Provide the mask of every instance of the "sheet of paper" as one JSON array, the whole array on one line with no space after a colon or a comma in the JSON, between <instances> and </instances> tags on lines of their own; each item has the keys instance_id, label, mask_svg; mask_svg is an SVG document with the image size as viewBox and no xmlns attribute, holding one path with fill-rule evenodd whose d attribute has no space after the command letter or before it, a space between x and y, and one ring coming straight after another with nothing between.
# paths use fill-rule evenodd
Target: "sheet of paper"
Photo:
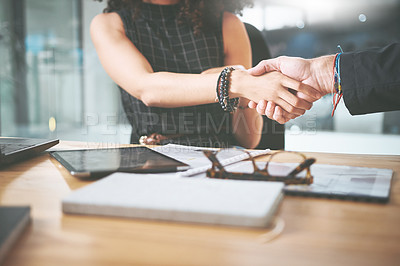
<instances>
[{"instance_id":1,"label":"sheet of paper","mask_svg":"<svg viewBox=\"0 0 400 266\"><path fill-rule=\"evenodd\" d=\"M206 172L212 165L209 159L203 154L203 150L218 150L218 149L198 147L192 146L188 146L173 144L169 144L153 148L153 150L173 158L190 165L191 169L184 172L179 172L183 176L191 176ZM225 149L218 152L217 157L222 165L226 166L249 158L248 154L242 150L238 149ZM268 154L271 150L268 149L264 150L249 150L251 156L256 156Z\"/></svg>"}]
</instances>

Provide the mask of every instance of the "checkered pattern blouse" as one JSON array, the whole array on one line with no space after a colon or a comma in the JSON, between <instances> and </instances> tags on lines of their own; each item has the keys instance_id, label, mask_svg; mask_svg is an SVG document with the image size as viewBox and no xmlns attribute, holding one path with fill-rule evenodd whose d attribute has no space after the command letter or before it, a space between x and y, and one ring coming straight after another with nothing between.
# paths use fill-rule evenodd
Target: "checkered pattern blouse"
<instances>
[{"instance_id":1,"label":"checkered pattern blouse","mask_svg":"<svg viewBox=\"0 0 400 266\"><path fill-rule=\"evenodd\" d=\"M177 17L179 10L179 5L157 5L143 3L139 15L133 20L131 11L123 10L117 12L123 21L126 35L150 63L155 72L163 71L179 73L187 73L198 74L207 69L224 65L224 52L222 34L222 18L213 30L194 35L192 27L186 23L179 23ZM211 147L227 147L235 144L231 131L231 117L229 113L224 113L218 103L178 108L169 108L147 107L144 103L120 88L123 107L132 126L131 143L138 143L140 136L155 133L166 135L179 135L166 140L162 144L171 143Z\"/></svg>"}]
</instances>

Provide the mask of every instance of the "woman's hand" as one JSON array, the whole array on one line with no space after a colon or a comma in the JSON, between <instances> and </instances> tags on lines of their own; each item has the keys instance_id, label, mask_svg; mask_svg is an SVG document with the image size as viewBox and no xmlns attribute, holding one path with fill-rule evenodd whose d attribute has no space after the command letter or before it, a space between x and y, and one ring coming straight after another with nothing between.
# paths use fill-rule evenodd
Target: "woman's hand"
<instances>
[{"instance_id":1,"label":"woman's hand","mask_svg":"<svg viewBox=\"0 0 400 266\"><path fill-rule=\"evenodd\" d=\"M253 101L249 101L248 106L248 107L252 109L256 109L257 112L262 115L266 115L269 118L276 121L281 124L283 124L299 116L300 115L296 115L289 113L281 108L281 107L270 101L268 102L265 100L261 100L258 104Z\"/></svg>"},{"instance_id":2,"label":"woman's hand","mask_svg":"<svg viewBox=\"0 0 400 266\"><path fill-rule=\"evenodd\" d=\"M232 72L231 81L231 97L244 97L256 103L265 100L280 106L285 111L292 114L290 117L298 116L303 114L312 107L312 102L316 100L320 97L320 94L311 87L296 80L290 78L277 71L267 73L257 76L252 76L246 71L237 70ZM292 91L299 92L306 96L302 99L293 94ZM253 103L250 107L254 107Z\"/></svg>"},{"instance_id":3,"label":"woman's hand","mask_svg":"<svg viewBox=\"0 0 400 266\"><path fill-rule=\"evenodd\" d=\"M318 99L324 95L330 93L332 89L332 72L334 56L325 56L313 59L305 59L297 57L288 57L282 56L277 58L262 61L255 67L248 70L250 74L258 76L271 71L279 71L284 74L305 84L309 85L314 88L320 94L314 99ZM259 114L265 115L269 118L277 121L282 124L287 122L292 119L297 117L299 115L291 114L278 106L273 102L265 100L262 100L258 102L250 101L248 107L256 109ZM308 95L298 91L295 95L299 98L312 102L314 100Z\"/></svg>"}]
</instances>

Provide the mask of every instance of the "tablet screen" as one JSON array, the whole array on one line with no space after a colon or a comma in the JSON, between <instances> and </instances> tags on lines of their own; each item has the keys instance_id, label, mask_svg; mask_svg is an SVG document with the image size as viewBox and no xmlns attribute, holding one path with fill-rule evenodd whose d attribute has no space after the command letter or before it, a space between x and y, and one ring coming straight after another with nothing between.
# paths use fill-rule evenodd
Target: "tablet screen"
<instances>
[{"instance_id":1,"label":"tablet screen","mask_svg":"<svg viewBox=\"0 0 400 266\"><path fill-rule=\"evenodd\" d=\"M115 172L168 172L181 171L189 169L189 166L181 162L152 150L146 147L141 146L139 147L113 148L109 149L96 149L78 150L54 151L49 153L57 160L73 175L79 177L85 177L92 176L95 174L103 175Z\"/></svg>"}]
</instances>

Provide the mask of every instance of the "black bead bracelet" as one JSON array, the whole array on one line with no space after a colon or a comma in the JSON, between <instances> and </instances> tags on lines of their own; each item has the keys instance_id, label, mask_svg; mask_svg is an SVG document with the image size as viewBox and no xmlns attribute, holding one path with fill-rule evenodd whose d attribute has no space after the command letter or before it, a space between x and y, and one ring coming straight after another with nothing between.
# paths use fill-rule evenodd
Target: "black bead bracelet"
<instances>
[{"instance_id":1,"label":"black bead bracelet","mask_svg":"<svg viewBox=\"0 0 400 266\"><path fill-rule=\"evenodd\" d=\"M217 98L222 108L225 112L233 112L236 110L239 103L239 98L229 98L230 79L231 73L235 69L232 67L228 67L224 68L219 76L216 89Z\"/></svg>"}]
</instances>

